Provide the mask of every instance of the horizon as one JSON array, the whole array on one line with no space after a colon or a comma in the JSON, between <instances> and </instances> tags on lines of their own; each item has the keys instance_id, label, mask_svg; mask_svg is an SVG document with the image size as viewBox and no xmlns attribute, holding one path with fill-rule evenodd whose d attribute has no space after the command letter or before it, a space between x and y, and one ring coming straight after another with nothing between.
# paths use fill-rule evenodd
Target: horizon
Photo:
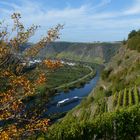
<instances>
[{"instance_id":1,"label":"horizon","mask_svg":"<svg viewBox=\"0 0 140 140\"><path fill-rule=\"evenodd\" d=\"M116 43L119 42L117 43L124 41L122 40L118 41L120 40L116 41L118 40L114 41L96 41L86 42L78 41L80 42L76 41L71 41L61 40L57 40L52 42L53 43L90 43L88 44L92 43L91 44L97 43L101 44L102 43ZM26 43L33 43L34 45L34 42L29 41L29 42Z\"/></svg>"},{"instance_id":2,"label":"horizon","mask_svg":"<svg viewBox=\"0 0 140 140\"><path fill-rule=\"evenodd\" d=\"M60 41L67 42L75 42L92 43L97 41L106 42L113 42L117 40L123 41L122 40L127 38L128 33L134 29L136 30L140 28L139 21L140 23L140 0L129 0L125 1L117 0L119 1L111 0L77 0L75 3L71 0L60 0L59 2L56 0L51 1L49 0L40 0L39 2L36 0L13 0L12 2L9 0L0 0L0 10L1 14L0 16L1 20L5 18L5 22L11 25L12 23L10 19L10 15L14 12L18 12L21 13L23 23L24 23L27 28L33 24L42 26L36 33L35 36L31 38L30 42L34 42L34 43L38 41L42 35L46 34L47 30L52 27L59 23L61 24L65 24L64 28L61 32Z\"/></svg>"}]
</instances>

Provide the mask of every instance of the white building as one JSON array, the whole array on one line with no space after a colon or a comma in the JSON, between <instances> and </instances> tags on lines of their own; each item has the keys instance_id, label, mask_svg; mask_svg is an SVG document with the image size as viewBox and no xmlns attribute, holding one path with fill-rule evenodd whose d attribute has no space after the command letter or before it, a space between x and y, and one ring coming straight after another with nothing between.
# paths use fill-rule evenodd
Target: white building
<instances>
[{"instance_id":1,"label":"white building","mask_svg":"<svg viewBox=\"0 0 140 140\"><path fill-rule=\"evenodd\" d=\"M70 62L66 62L62 60L61 61L62 64L66 64L70 66L75 66L77 64Z\"/></svg>"}]
</instances>

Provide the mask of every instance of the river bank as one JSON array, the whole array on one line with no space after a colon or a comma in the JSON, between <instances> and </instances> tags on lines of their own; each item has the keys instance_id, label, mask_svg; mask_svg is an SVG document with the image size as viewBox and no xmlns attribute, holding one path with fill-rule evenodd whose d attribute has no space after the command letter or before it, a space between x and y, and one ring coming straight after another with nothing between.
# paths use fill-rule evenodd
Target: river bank
<instances>
[{"instance_id":1,"label":"river bank","mask_svg":"<svg viewBox=\"0 0 140 140\"><path fill-rule=\"evenodd\" d=\"M46 104L45 109L46 107L46 111L43 115L43 117L46 117L52 119L52 121L54 121L62 116L63 117L65 112L66 115L66 112L70 111L72 109L78 105L82 100L83 99L90 94L90 93L96 85L98 81L100 76L100 72L98 71L97 70L95 77L93 78L87 83L82 87L81 88L77 88L70 90L67 92L61 92L54 96L48 104ZM65 99L75 97L73 96L77 96L81 98L80 99L76 101L69 104L67 104L63 106L57 106L57 103L60 101ZM58 114L58 118L57 116Z\"/></svg>"},{"instance_id":2,"label":"river bank","mask_svg":"<svg viewBox=\"0 0 140 140\"><path fill-rule=\"evenodd\" d=\"M79 87L78 88L75 84L73 88L70 88L70 86L68 91L63 91L65 90L56 93L56 91L54 91L48 90L47 93L43 94L37 94L34 96L29 97L28 99L24 99L24 101L23 101L26 107L23 111L24 112L28 112L26 113L28 117L32 116L34 113L38 113L42 114L40 115L41 117L50 118L52 121L58 119L56 118L64 117L67 112L76 106L81 102L82 98L86 97L90 92L96 84L96 83L98 80L99 76L98 71L95 75L95 73L91 71L91 72L75 82L80 83L83 79L86 80L84 84ZM73 96L77 96L82 97L76 102L74 102L63 107L57 107L57 102L66 98L75 97ZM15 121L14 119L10 120L5 120L7 121L2 120L0 124L2 126L8 123L11 123ZM92 77L91 79L91 75L95 77L94 78Z\"/></svg>"}]
</instances>

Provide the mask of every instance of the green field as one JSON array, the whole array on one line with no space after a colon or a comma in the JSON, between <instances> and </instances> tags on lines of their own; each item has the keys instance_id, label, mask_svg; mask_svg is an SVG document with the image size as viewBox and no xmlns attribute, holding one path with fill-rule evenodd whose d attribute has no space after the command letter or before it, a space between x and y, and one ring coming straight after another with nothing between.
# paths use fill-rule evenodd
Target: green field
<instances>
[{"instance_id":1,"label":"green field","mask_svg":"<svg viewBox=\"0 0 140 140\"><path fill-rule=\"evenodd\" d=\"M66 66L60 68L56 70L54 71L56 72L52 72L50 71L47 76L48 81L47 86L47 87L52 88L57 87L64 84L69 83L78 79L82 77L83 77L91 72L89 68L78 65L76 66L70 66L66 65Z\"/></svg>"},{"instance_id":2,"label":"green field","mask_svg":"<svg viewBox=\"0 0 140 140\"><path fill-rule=\"evenodd\" d=\"M34 82L38 76L40 72L45 73L47 81L46 82L43 86L43 87L38 90L43 90L43 88L52 90L57 89L59 89L59 91L66 90L68 90L70 88L79 87L85 83L91 78L95 75L95 71L94 67L90 66L92 65L88 66L84 64L77 64L74 66L65 65L55 70L51 70L44 68L40 67L40 66L35 69L31 71L27 74L26 75L30 80Z\"/></svg>"}]
</instances>

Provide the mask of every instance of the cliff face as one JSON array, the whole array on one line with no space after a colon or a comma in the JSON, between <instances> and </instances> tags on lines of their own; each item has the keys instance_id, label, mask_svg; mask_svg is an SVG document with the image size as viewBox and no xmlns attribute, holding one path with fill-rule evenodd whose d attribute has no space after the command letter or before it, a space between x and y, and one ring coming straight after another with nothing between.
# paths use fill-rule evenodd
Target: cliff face
<instances>
[{"instance_id":1,"label":"cliff face","mask_svg":"<svg viewBox=\"0 0 140 140\"><path fill-rule=\"evenodd\" d=\"M56 43L52 43L41 51L39 55L39 57L55 58L64 59L69 59L79 61L91 62L95 62L99 63L108 62L112 56L116 53L120 46L120 43L78 43L60 42L54 42Z\"/></svg>"}]
</instances>

